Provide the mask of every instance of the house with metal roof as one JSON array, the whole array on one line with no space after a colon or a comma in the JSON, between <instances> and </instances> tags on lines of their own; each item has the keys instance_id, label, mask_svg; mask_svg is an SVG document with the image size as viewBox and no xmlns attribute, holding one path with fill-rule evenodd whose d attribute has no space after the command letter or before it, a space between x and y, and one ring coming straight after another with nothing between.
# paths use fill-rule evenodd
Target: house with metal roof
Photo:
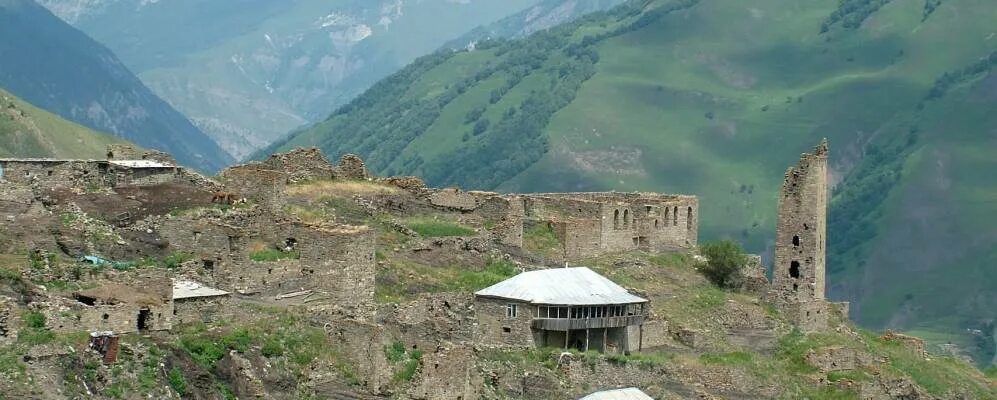
<instances>
[{"instance_id":1,"label":"house with metal roof","mask_svg":"<svg viewBox=\"0 0 997 400\"><path fill-rule=\"evenodd\" d=\"M639 389L631 387L632 388L627 388L601 391L593 393L581 398L580 400L652 400L654 399Z\"/></svg>"},{"instance_id":2,"label":"house with metal roof","mask_svg":"<svg viewBox=\"0 0 997 400\"><path fill-rule=\"evenodd\" d=\"M648 300L632 294L622 287L588 268L575 267L541 270L525 272L475 293L475 308L478 320L476 339L481 345L506 346L574 348L582 351L623 352L642 349L643 327L649 309Z\"/></svg>"}]
</instances>

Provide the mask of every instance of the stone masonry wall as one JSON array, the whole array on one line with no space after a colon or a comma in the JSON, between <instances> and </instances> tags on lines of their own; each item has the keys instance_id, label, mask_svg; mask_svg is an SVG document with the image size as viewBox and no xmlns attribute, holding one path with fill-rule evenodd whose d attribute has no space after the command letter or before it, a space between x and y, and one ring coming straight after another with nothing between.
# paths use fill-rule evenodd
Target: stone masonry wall
<instances>
[{"instance_id":1,"label":"stone masonry wall","mask_svg":"<svg viewBox=\"0 0 997 400\"><path fill-rule=\"evenodd\" d=\"M483 298L477 297L475 301L475 312L478 322L476 329L476 343L487 346L500 346L531 347L535 344L531 324L535 309L529 304L510 300ZM507 304L517 304L518 308L517 318L507 318Z\"/></svg>"}]
</instances>

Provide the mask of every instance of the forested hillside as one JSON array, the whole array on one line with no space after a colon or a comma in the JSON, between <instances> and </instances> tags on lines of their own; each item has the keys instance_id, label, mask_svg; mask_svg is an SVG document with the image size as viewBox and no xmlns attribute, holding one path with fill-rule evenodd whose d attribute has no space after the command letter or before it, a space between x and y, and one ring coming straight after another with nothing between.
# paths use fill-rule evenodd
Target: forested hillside
<instances>
[{"instance_id":1,"label":"forested hillside","mask_svg":"<svg viewBox=\"0 0 997 400\"><path fill-rule=\"evenodd\" d=\"M55 115L31 105L5 91L0 88L0 158L63 158L96 159L105 157L107 144L124 142L123 140L90 129L65 120Z\"/></svg>"},{"instance_id":2,"label":"forested hillside","mask_svg":"<svg viewBox=\"0 0 997 400\"><path fill-rule=\"evenodd\" d=\"M104 131L143 146L170 152L183 164L207 171L218 170L232 159L181 114L155 95L117 59L111 51L62 21L31 0L0 0L0 87L34 105L54 113L66 119L97 130Z\"/></svg>"},{"instance_id":3,"label":"forested hillside","mask_svg":"<svg viewBox=\"0 0 997 400\"><path fill-rule=\"evenodd\" d=\"M994 357L993 325L997 282L997 229L987 222L997 219L997 162L992 155L997 124L997 74L992 73L997 57L997 5L987 0L798 0L634 0L614 9L519 40L482 42L472 51L443 51L424 57L380 83L315 126L298 133L273 148L319 145L329 156L357 152L380 174L422 174L433 184L514 191L595 190L649 190L700 195L704 239L733 236L756 252L766 252L774 235L776 196L786 166L825 136L831 141L834 194L831 207L828 261L832 298L851 300L853 316L865 326L913 331L938 343L951 342L971 351L985 365Z\"/></svg>"}]
</instances>

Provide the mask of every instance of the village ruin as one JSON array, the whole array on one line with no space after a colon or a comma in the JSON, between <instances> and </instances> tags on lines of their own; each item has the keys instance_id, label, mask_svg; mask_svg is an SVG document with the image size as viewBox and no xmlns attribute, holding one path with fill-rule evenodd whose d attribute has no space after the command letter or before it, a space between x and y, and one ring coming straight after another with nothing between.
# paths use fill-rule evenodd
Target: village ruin
<instances>
[{"instance_id":1,"label":"village ruin","mask_svg":"<svg viewBox=\"0 0 997 400\"><path fill-rule=\"evenodd\" d=\"M593 257L635 251L659 254L695 252L698 243L699 205L696 196L614 192L513 194L429 188L417 177L371 177L359 156L346 155L333 165L317 149L301 149L226 169L212 179L178 165L166 155L118 145L108 149L107 160L0 159L0 250L35 254L32 259L45 266L52 254L87 260L108 272L86 289L32 303L54 332L89 331L105 360L121 334L168 331L179 325L223 320L244 312L246 303L303 308L325 321L326 330L354 343L384 334L384 322L415 323L442 313L445 325L434 325L434 332L476 348L554 348L624 354L655 347L671 339L694 348L705 333L669 325L667 318L651 313L651 300L576 262ZM444 257L466 252L533 260L534 265L521 264L519 274L486 288L457 297L431 296L387 314L375 299L378 231L364 224L339 215L335 222L309 217L294 194L309 189L308 182L359 182L377 187L352 197L352 206L363 212L386 210L393 215L411 217L429 214L451 218L473 228L467 236L417 241L409 251L415 257ZM748 273L751 290L762 292L803 331L827 330L829 314L847 315L847 304L830 304L824 297L827 195L827 143L823 143L787 172L780 202L773 283L769 286L759 258L753 258ZM557 245L541 257L524 250L524 237L536 229L552 234ZM11 314L0 307L0 339L16 335ZM416 237L410 228L394 221L385 221L398 235ZM730 330L758 331L757 323L732 321ZM153 259L169 268L133 268ZM363 384L376 388L384 382L373 373ZM60 274L41 267L37 273ZM50 225L58 234L47 234Z\"/></svg>"}]
</instances>

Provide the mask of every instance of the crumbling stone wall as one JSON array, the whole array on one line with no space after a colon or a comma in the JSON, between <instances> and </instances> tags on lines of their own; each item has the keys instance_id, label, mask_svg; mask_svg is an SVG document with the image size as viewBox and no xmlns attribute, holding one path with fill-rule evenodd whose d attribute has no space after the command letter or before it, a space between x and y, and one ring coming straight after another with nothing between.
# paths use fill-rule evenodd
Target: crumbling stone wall
<instances>
[{"instance_id":1,"label":"crumbling stone wall","mask_svg":"<svg viewBox=\"0 0 997 400\"><path fill-rule=\"evenodd\" d=\"M369 178L368 172L364 162L360 157L354 154L345 154L340 159L336 167L335 177L339 179L354 180L365 180Z\"/></svg>"},{"instance_id":2,"label":"crumbling stone wall","mask_svg":"<svg viewBox=\"0 0 997 400\"><path fill-rule=\"evenodd\" d=\"M475 342L487 346L500 346L531 347L535 344L532 326L532 319L537 310L530 304L511 300L476 297L474 302L475 308L475 314L478 321L475 334ZM513 318L507 316L507 304L517 304L517 316Z\"/></svg>"},{"instance_id":3,"label":"crumbling stone wall","mask_svg":"<svg viewBox=\"0 0 997 400\"><path fill-rule=\"evenodd\" d=\"M177 165L175 159L167 153L160 151L143 149L127 144L110 144L106 146L107 152L106 156L108 160L145 160L154 161L166 164Z\"/></svg>"},{"instance_id":4,"label":"crumbling stone wall","mask_svg":"<svg viewBox=\"0 0 997 400\"><path fill-rule=\"evenodd\" d=\"M422 360L422 367L417 379L407 392L408 398L415 399L475 399L480 398L480 393L484 385L484 380L477 370L473 348L466 346L441 346L425 353Z\"/></svg>"},{"instance_id":5,"label":"crumbling stone wall","mask_svg":"<svg viewBox=\"0 0 997 400\"><path fill-rule=\"evenodd\" d=\"M66 160L30 159L6 159L0 161L0 167L3 171L3 177L0 182L6 181L41 188L73 188L79 190L99 190L115 186L115 178L110 172L109 163L101 161Z\"/></svg>"},{"instance_id":6,"label":"crumbling stone wall","mask_svg":"<svg viewBox=\"0 0 997 400\"><path fill-rule=\"evenodd\" d=\"M585 258L599 255L602 251L601 221L593 219L571 219L553 222L554 232L563 247L565 258L570 259Z\"/></svg>"},{"instance_id":7,"label":"crumbling stone wall","mask_svg":"<svg viewBox=\"0 0 997 400\"><path fill-rule=\"evenodd\" d=\"M547 193L541 194L523 195L526 219L563 223L561 236L565 245L565 257L570 260L601 254L634 250L657 252L678 251L690 249L696 246L698 233L698 200L692 196L663 195L650 193Z\"/></svg>"},{"instance_id":8,"label":"crumbling stone wall","mask_svg":"<svg viewBox=\"0 0 997 400\"><path fill-rule=\"evenodd\" d=\"M10 299L6 297L0 296L0 346L5 346L14 343L17 338L17 332L14 311L14 302Z\"/></svg>"},{"instance_id":9,"label":"crumbling stone wall","mask_svg":"<svg viewBox=\"0 0 997 400\"><path fill-rule=\"evenodd\" d=\"M473 343L476 323L474 309L474 296L468 293L443 293L441 294L425 294L413 301L401 305L387 313L379 313L387 326L397 327L396 335L409 345L417 345L423 349L435 348L445 342L454 343Z\"/></svg>"},{"instance_id":10,"label":"crumbling stone wall","mask_svg":"<svg viewBox=\"0 0 997 400\"><path fill-rule=\"evenodd\" d=\"M807 363L825 373L835 371L845 371L857 369L871 361L861 353L851 348L840 346L832 346L809 351L805 358Z\"/></svg>"},{"instance_id":11,"label":"crumbling stone wall","mask_svg":"<svg viewBox=\"0 0 997 400\"><path fill-rule=\"evenodd\" d=\"M336 170L325 157L318 148L299 148L286 153L277 153L272 155L260 164L265 169L283 172L287 175L288 182L292 183L320 179L333 179L336 175Z\"/></svg>"},{"instance_id":12,"label":"crumbling stone wall","mask_svg":"<svg viewBox=\"0 0 997 400\"><path fill-rule=\"evenodd\" d=\"M230 296L224 295L223 296L201 297L178 299L174 299L172 323L176 325L195 323L209 323L214 321L225 320L232 316L232 309L235 303Z\"/></svg>"},{"instance_id":13,"label":"crumbling stone wall","mask_svg":"<svg viewBox=\"0 0 997 400\"><path fill-rule=\"evenodd\" d=\"M123 273L115 277L114 283L106 284L91 290L78 292L75 296L79 304L74 308L78 311L80 327L88 331L112 331L116 333L126 333L139 331L140 324L146 331L171 330L173 316L172 281L168 275L168 271L150 269L131 273Z\"/></svg>"},{"instance_id":14,"label":"crumbling stone wall","mask_svg":"<svg viewBox=\"0 0 997 400\"><path fill-rule=\"evenodd\" d=\"M287 183L289 179L287 174L281 171L276 171L268 169L259 164L246 164L228 168L222 171L219 175L226 192L232 193L237 197L248 199L275 213L281 211L286 204L285 192Z\"/></svg>"},{"instance_id":15,"label":"crumbling stone wall","mask_svg":"<svg viewBox=\"0 0 997 400\"><path fill-rule=\"evenodd\" d=\"M134 168L112 164L111 162L109 170L111 177L111 181L115 187L128 185L135 186L147 186L171 183L179 181L181 178L180 172L181 168L177 167L146 167Z\"/></svg>"},{"instance_id":16,"label":"crumbling stone wall","mask_svg":"<svg viewBox=\"0 0 997 400\"><path fill-rule=\"evenodd\" d=\"M470 193L462 191L458 188L448 188L436 190L429 196L429 201L436 206L461 211L471 211L478 207L478 201L476 197Z\"/></svg>"}]
</instances>

